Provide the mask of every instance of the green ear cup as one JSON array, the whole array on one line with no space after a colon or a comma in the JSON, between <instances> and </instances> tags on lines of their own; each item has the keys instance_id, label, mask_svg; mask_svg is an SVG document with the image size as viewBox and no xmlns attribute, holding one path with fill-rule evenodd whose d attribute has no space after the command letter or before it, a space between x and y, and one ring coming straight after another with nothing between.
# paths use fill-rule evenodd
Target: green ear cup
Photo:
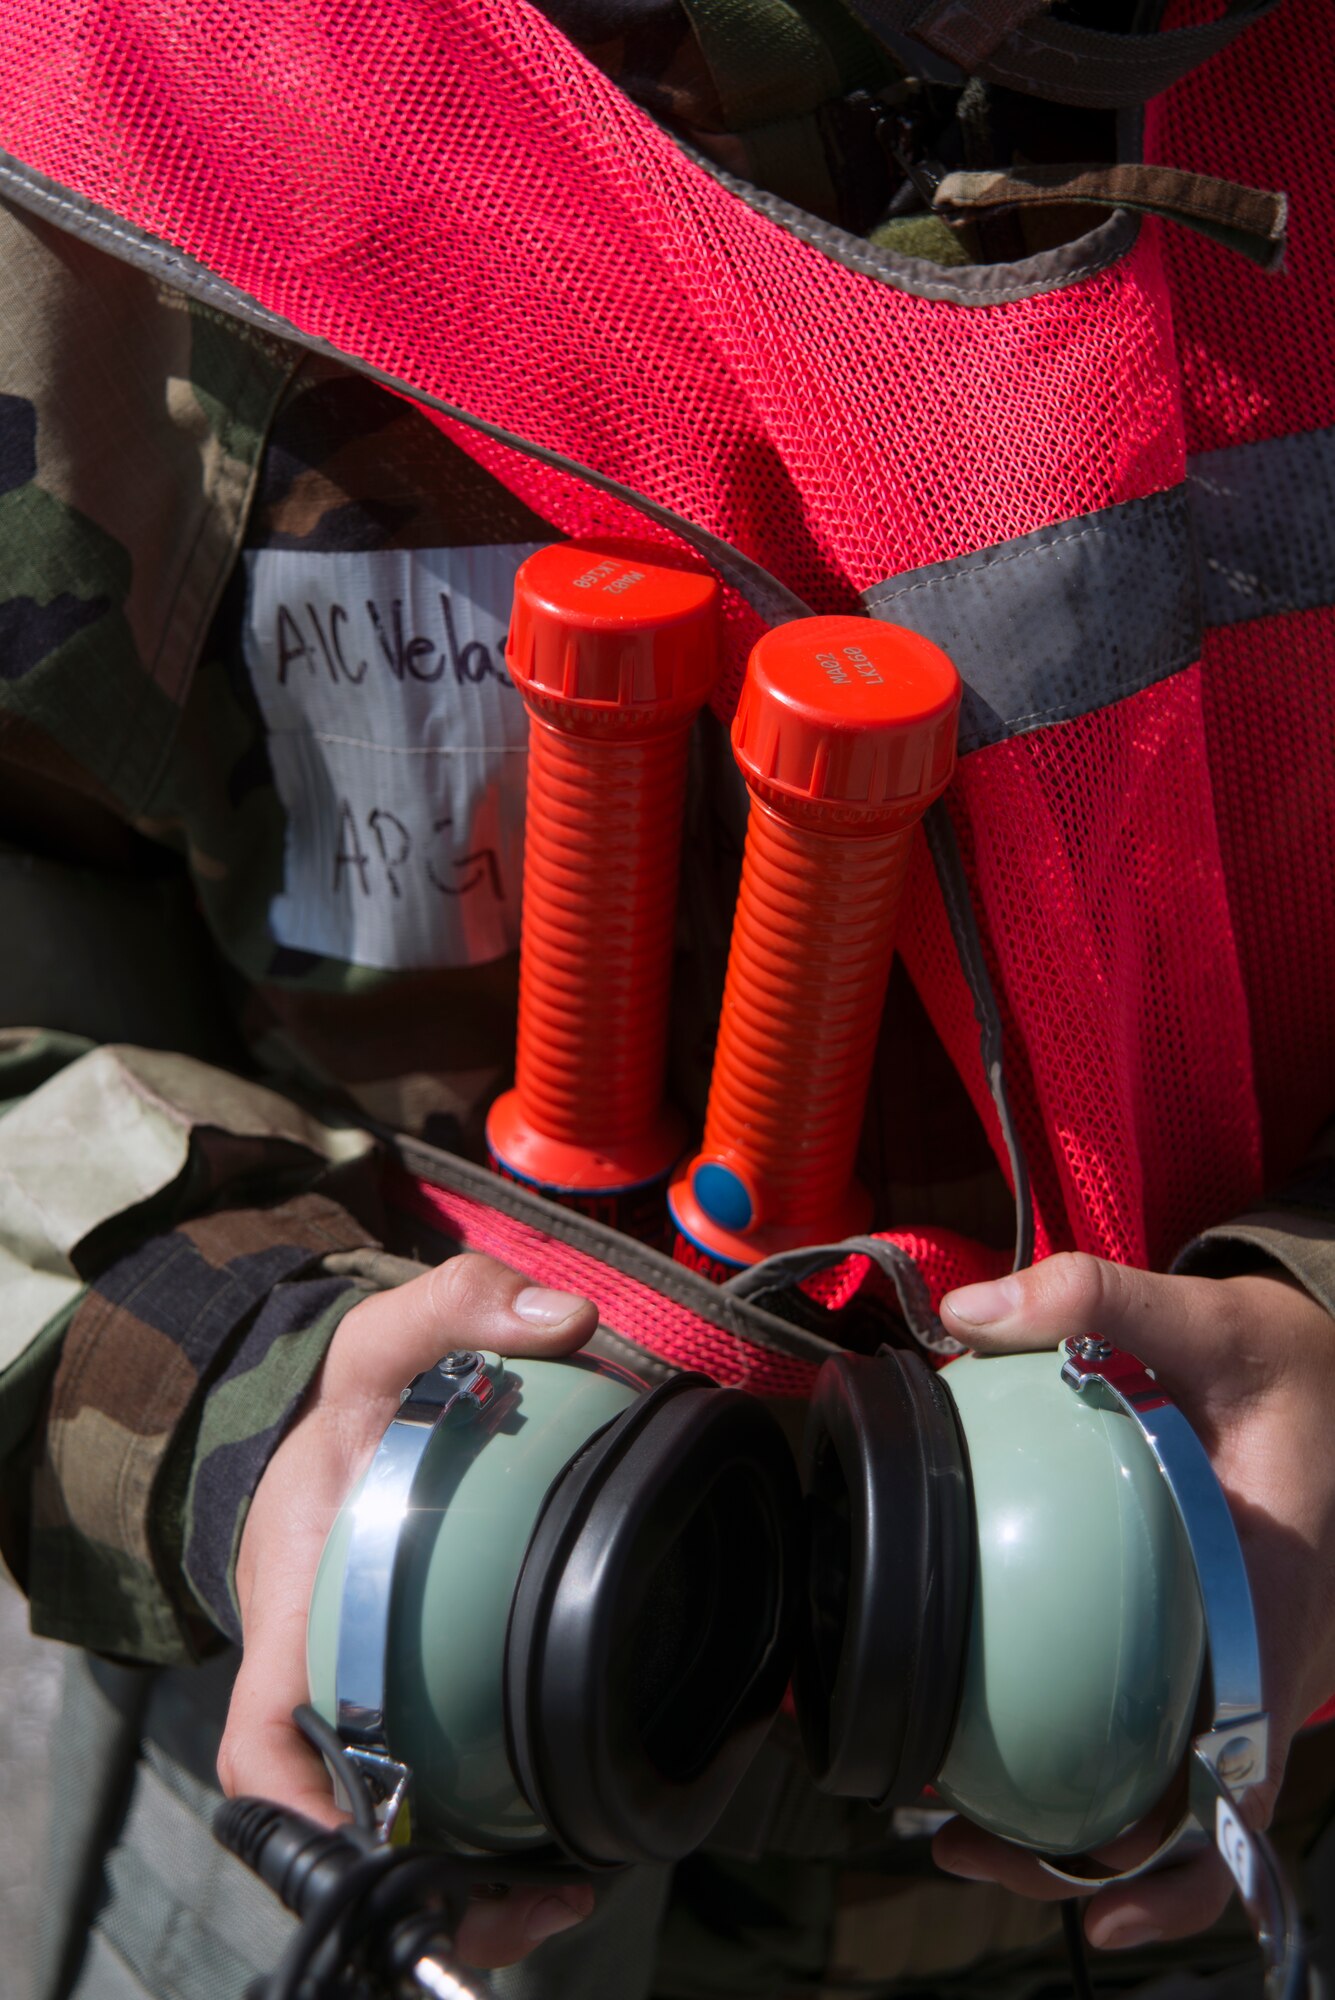
<instances>
[{"instance_id":1,"label":"green ear cup","mask_svg":"<svg viewBox=\"0 0 1335 2000\"><path fill-rule=\"evenodd\" d=\"M503 1690L506 1637L510 1608L529 1539L547 1490L593 1434L639 1400L640 1389L628 1375L590 1363L521 1359L504 1364L518 1391L512 1412L497 1428L444 1429L432 1440L417 1479L417 1505L404 1534L391 1605L385 1705L390 1749L413 1767L415 1831L427 1839L452 1840L500 1851L542 1843L548 1833L519 1792L507 1753ZM307 1663L311 1702L326 1719L334 1722L339 1613L355 1492L336 1520L319 1565L308 1622Z\"/></svg>"},{"instance_id":2,"label":"green ear cup","mask_svg":"<svg viewBox=\"0 0 1335 2000\"><path fill-rule=\"evenodd\" d=\"M692 1374L675 1374L649 1392L624 1372L588 1360L504 1363L469 1353L416 1378L359 1491L342 1511L321 1559L307 1632L311 1701L330 1721L343 1704L349 1737L411 1767L417 1832L493 1852L554 1842L585 1867L682 1856L705 1839L762 1741L789 1681L802 1573L800 1493L791 1450L778 1424L756 1399ZM495 1386L479 1402L448 1390L454 1376L474 1384L479 1377Z\"/></svg>"},{"instance_id":3,"label":"green ear cup","mask_svg":"<svg viewBox=\"0 0 1335 2000\"><path fill-rule=\"evenodd\" d=\"M1091 1406L1062 1382L1060 1353L959 1360L941 1373L958 1413L972 1480L977 1541L971 1629L959 1710L936 1788L946 1802L991 1831L1053 1855L1081 1853L1106 1842L1141 1817L1161 1796L1186 1750L1204 1660L1204 1628L1192 1554L1170 1493L1136 1424L1123 1414Z\"/></svg>"}]
</instances>

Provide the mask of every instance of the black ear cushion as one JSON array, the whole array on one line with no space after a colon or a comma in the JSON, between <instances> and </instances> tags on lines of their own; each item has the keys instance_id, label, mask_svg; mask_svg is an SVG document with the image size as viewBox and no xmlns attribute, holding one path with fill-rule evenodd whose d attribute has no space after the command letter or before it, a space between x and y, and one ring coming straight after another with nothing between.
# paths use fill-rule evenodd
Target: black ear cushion
<instances>
[{"instance_id":1,"label":"black ear cushion","mask_svg":"<svg viewBox=\"0 0 1335 2000\"><path fill-rule=\"evenodd\" d=\"M807 1615L802 1622L795 1682L797 1710L811 1773L821 1790L885 1805L912 1803L935 1777L945 1756L960 1697L972 1602L974 1537L971 1491L964 1445L950 1395L916 1354L887 1351L876 1357L841 1356L825 1363L817 1380L805 1439L804 1466L808 1536Z\"/></svg>"},{"instance_id":2,"label":"black ear cushion","mask_svg":"<svg viewBox=\"0 0 1335 2000\"><path fill-rule=\"evenodd\" d=\"M761 1743L790 1679L802 1583L800 1490L791 1450L777 1423L756 1399L694 1377L678 1377L643 1399L597 1435L553 1486L531 1540L513 1600L506 1650L506 1717L512 1768L528 1800L569 1854L586 1865L680 1858L706 1838Z\"/></svg>"}]
</instances>

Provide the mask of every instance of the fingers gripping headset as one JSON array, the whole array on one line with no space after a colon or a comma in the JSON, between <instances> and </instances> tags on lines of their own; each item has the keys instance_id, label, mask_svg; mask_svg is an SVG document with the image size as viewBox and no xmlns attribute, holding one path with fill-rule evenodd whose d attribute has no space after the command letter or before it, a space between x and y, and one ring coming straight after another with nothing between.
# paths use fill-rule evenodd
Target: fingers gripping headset
<instances>
[{"instance_id":1,"label":"fingers gripping headset","mask_svg":"<svg viewBox=\"0 0 1335 2000\"><path fill-rule=\"evenodd\" d=\"M264 2000L360 1991L376 1966L402 1990L466 1996L472 1990L451 1949L471 1881L526 1880L547 1866L593 1871L684 1856L705 1840L762 1741L791 1679L810 1773L824 1791L886 1807L917 1803L925 1787L984 1827L1029 1847L1077 1894L1110 1879L1091 1855L1155 1807L1186 1763L1184 1822L1219 1846L1265 1954L1269 2000L1300 2000L1307 1968L1296 1911L1267 1841L1246 1825L1246 1794L1266 1775L1267 1729L1252 1601L1235 1528L1203 1447L1180 1412L1135 1360L1087 1340L1054 1354L965 1359L936 1374L913 1352L837 1357L820 1371L799 1466L778 1423L757 1400L690 1375L648 1391L621 1367L580 1357L560 1363L455 1353L412 1382L360 1486L331 1530L312 1598L307 1661L317 1731L363 1829L334 1837L250 1800L224 1807L220 1831L307 1920ZM407 1802L421 1847L388 1843Z\"/></svg>"}]
</instances>

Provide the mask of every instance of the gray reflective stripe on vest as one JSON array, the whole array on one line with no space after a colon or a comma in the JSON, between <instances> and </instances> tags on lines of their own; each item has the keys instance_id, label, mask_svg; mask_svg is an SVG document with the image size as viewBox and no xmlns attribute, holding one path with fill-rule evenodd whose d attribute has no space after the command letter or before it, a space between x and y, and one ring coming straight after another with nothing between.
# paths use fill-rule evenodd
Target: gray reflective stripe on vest
<instances>
[{"instance_id":1,"label":"gray reflective stripe on vest","mask_svg":"<svg viewBox=\"0 0 1335 2000\"><path fill-rule=\"evenodd\" d=\"M1188 488L1201 566L1205 625L1224 626L1274 614L1315 609L1335 601L1335 428L1228 448L1194 458L1189 464Z\"/></svg>"},{"instance_id":2,"label":"gray reflective stripe on vest","mask_svg":"<svg viewBox=\"0 0 1335 2000\"><path fill-rule=\"evenodd\" d=\"M874 587L862 595L872 615L931 637L950 654L965 684L959 742L961 754L1101 707L1190 665L1200 650L1200 595L1191 554L1187 496L1182 487L1058 524L961 558L924 567Z\"/></svg>"},{"instance_id":3,"label":"gray reflective stripe on vest","mask_svg":"<svg viewBox=\"0 0 1335 2000\"><path fill-rule=\"evenodd\" d=\"M1185 486L1065 521L970 555L907 572L863 592L870 613L922 632L949 650L967 685L960 741L962 752L1089 711L1165 678L1197 658L1202 626L1335 601L1335 547L1327 527L1335 484L1335 431L1228 449L1195 459ZM810 607L743 552L630 487L503 429L286 321L194 260L10 157L0 154L0 195L189 295L283 341L323 355L506 446L624 501L692 545L769 624L810 615ZM1192 560L1193 532L1202 554Z\"/></svg>"},{"instance_id":4,"label":"gray reflective stripe on vest","mask_svg":"<svg viewBox=\"0 0 1335 2000\"><path fill-rule=\"evenodd\" d=\"M920 632L949 651L966 685L959 740L962 753L1098 710L1167 678L1199 659L1205 628L1335 603L1335 429L1205 453L1191 461L1187 481L1167 492L1090 513L963 557L904 573L862 593L872 615Z\"/></svg>"},{"instance_id":5,"label":"gray reflective stripe on vest","mask_svg":"<svg viewBox=\"0 0 1335 2000\"><path fill-rule=\"evenodd\" d=\"M205 266L19 162L0 153L0 193L62 230L101 247L107 254L152 273L163 282L274 337L332 357L351 369L530 457L574 475L623 500L693 545L771 625L810 615L810 609L773 576L730 545L641 494L560 455L531 444L301 330L209 271ZM1017 1190L1017 1266L1029 1261L1033 1230L1026 1169L1018 1147L1001 1063L1001 1019L979 943L962 868L957 879L942 880L943 898L982 1030L982 1060L1010 1154ZM559 1233L561 1211L553 1205L547 1231ZM494 1205L505 1200L493 1179L486 1197ZM934 860L941 866L941 840L933 843ZM672 1265L674 1287L683 1267Z\"/></svg>"}]
</instances>

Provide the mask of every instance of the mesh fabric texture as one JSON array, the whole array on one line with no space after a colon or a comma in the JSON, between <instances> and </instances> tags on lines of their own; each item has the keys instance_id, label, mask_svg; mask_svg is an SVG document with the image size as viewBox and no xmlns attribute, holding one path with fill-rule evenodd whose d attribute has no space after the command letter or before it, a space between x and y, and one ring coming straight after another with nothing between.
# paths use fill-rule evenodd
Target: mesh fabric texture
<instances>
[{"instance_id":1,"label":"mesh fabric texture","mask_svg":"<svg viewBox=\"0 0 1335 2000\"><path fill-rule=\"evenodd\" d=\"M1050 291L1021 298L1006 266L965 305L928 266L896 267L845 241L849 264L825 255L709 177L521 0L101 0L11 0L0 21L0 143L33 167L182 249L296 324L483 418L628 484L747 551L820 612L854 608L857 591L893 574L1172 486L1184 476L1184 452L1330 422L1329 176L1331 16L1319 0L1296 0L1151 109L1149 157L1296 193L1290 271L1268 281L1216 247L1142 227L1128 250L1096 231ZM1204 662L1101 712L975 752L963 762L950 802L1005 1028L1010 1087L1036 1199L1038 1253L1069 1246L1159 1266L1197 1229L1237 1211L1292 1162L1329 1108L1335 921L1314 887L1329 851L1329 624L1315 612L1213 635ZM930 867L916 866L900 934L904 959L1003 1159L972 1010ZM645 532L629 508L458 429L459 441L566 532ZM997 1268L996 1255L938 1232L902 1232L933 1292ZM756 617L729 593L727 662L715 705L730 713ZM857 1259L821 1290L834 1299L865 1277Z\"/></svg>"},{"instance_id":2,"label":"mesh fabric texture","mask_svg":"<svg viewBox=\"0 0 1335 2000\"><path fill-rule=\"evenodd\" d=\"M1173 294L1188 449L1201 452L1327 428L1335 424L1335 183L1330 93L1335 17L1317 0L1292 0L1226 54L1149 108L1146 146L1151 155L1208 173L1286 189L1290 203L1289 249L1284 272L1273 282L1182 231L1165 239L1165 263ZM1262 619L1209 634L1204 655L1202 725L1215 782L1222 868L1248 1016L1262 1131L1264 1185L1273 1189L1293 1173L1335 1101L1335 926L1332 746L1335 742L1335 618L1325 610ZM1171 8L1167 26L1209 15L1201 0ZM1258 560L1264 560L1264 531L1258 522Z\"/></svg>"},{"instance_id":3,"label":"mesh fabric texture","mask_svg":"<svg viewBox=\"0 0 1335 2000\"><path fill-rule=\"evenodd\" d=\"M381 5L378 0L110 0L12 0L0 23L4 145L21 159L191 254L303 328L505 427L619 479L751 552L817 610L850 609L856 591L889 575L1171 484L1183 470L1166 300L1156 259L1141 248L1080 284L1014 302L1008 274L971 310L907 293L824 257L716 183L522 0ZM506 473L568 529L608 525L608 504L546 469ZM735 653L719 701L730 712L742 663ZM848 240L872 272L883 262Z\"/></svg>"}]
</instances>

